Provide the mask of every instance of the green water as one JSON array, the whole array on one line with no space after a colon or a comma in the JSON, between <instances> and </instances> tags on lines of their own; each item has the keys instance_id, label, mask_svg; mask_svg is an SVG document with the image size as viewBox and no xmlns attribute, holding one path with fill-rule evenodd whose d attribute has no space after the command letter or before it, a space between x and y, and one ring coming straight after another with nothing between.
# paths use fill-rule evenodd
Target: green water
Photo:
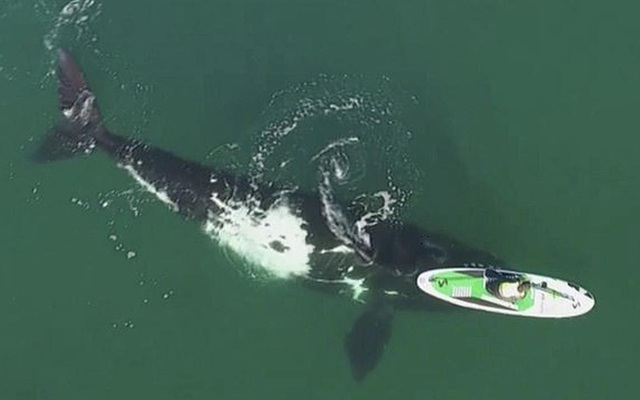
<instances>
[{"instance_id":1,"label":"green water","mask_svg":"<svg viewBox=\"0 0 640 400\"><path fill-rule=\"evenodd\" d=\"M0 167L2 219L0 281L0 399L375 399L379 398L478 399L589 399L622 398L637 380L639 313L632 297L638 282L639 178L638 105L640 58L638 7L634 2L558 1L195 1L183 2L79 1L73 14L59 14L66 1L0 1ZM27 161L35 139L57 120L54 79L48 74L58 45L65 45L80 57L112 130L138 136L191 159L203 160L208 152L255 134L272 94L323 74L389 79L403 96L417 99L403 110L402 122L414 133L408 154L422 173L406 213L414 222L442 229L471 244L499 254L518 269L570 279L590 288L599 302L589 315L574 320L540 321L469 312L428 314L397 312L393 337L378 368L360 385L351 379L341 341L362 307L345 297L329 297L283 281L256 280L241 272L209 238L138 191L130 179L101 156L46 166ZM241 146L240 157L251 155Z\"/></svg>"}]
</instances>

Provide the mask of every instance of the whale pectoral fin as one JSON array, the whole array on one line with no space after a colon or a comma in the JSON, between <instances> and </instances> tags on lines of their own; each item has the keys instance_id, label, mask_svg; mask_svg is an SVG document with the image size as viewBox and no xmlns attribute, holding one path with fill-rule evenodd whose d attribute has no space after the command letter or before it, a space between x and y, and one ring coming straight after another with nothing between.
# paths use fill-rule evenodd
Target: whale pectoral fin
<instances>
[{"instance_id":1,"label":"whale pectoral fin","mask_svg":"<svg viewBox=\"0 0 640 400\"><path fill-rule=\"evenodd\" d=\"M393 311L389 304L377 303L366 308L362 314L358 317L345 338L344 345L350 363L352 374L355 380L361 381L376 367L382 356L385 348L391 336L392 329Z\"/></svg>"}]
</instances>

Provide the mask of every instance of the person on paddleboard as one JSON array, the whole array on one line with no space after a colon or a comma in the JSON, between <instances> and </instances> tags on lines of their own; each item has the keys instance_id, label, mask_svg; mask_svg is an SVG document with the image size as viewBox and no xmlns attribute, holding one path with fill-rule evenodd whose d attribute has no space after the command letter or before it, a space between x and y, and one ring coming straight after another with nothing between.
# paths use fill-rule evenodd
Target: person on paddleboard
<instances>
[{"instance_id":1,"label":"person on paddleboard","mask_svg":"<svg viewBox=\"0 0 640 400\"><path fill-rule=\"evenodd\" d=\"M487 291L499 299L514 303L525 298L531 288L531 283L520 275L500 272L493 269L487 269L485 272L485 286Z\"/></svg>"}]
</instances>

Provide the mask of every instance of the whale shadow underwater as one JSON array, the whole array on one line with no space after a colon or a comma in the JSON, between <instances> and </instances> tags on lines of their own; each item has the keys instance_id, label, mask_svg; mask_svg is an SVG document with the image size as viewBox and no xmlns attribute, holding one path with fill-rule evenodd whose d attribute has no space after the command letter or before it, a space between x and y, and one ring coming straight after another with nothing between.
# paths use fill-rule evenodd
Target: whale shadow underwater
<instances>
[{"instance_id":1,"label":"whale shadow underwater","mask_svg":"<svg viewBox=\"0 0 640 400\"><path fill-rule=\"evenodd\" d=\"M409 223L393 224L382 221L372 224L361 224L362 216L351 215L324 190L306 191L283 188L272 182L256 182L249 177L183 159L169 152L134 139L112 134L104 124L96 98L77 63L68 51L60 50L58 54L58 98L63 120L48 132L34 154L35 161L44 163L89 155L100 150L144 188L181 216L198 224L222 244L239 253L248 250L252 262L269 269L285 266L288 276L311 288L333 293L352 289L353 297L365 304L363 311L346 335L343 343L354 379L360 381L378 364L391 337L394 309L430 310L443 306L419 290L415 282L418 275L428 269L475 264L502 265L501 261L490 253L470 247L446 235L426 230ZM239 220L250 223L241 226Z\"/></svg>"}]
</instances>

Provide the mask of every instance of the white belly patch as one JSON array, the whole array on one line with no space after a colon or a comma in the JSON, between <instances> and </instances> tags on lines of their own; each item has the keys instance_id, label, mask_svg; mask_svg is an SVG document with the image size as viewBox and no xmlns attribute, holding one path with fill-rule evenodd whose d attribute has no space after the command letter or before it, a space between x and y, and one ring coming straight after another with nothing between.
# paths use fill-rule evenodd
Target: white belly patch
<instances>
[{"instance_id":1,"label":"white belly patch","mask_svg":"<svg viewBox=\"0 0 640 400\"><path fill-rule=\"evenodd\" d=\"M304 220L295 213L284 197L279 199L269 208L265 210L249 205L250 201L243 202L237 201L223 202L214 194L210 199L219 209L219 213L211 213L204 225L204 231L222 245L230 249L252 265L263 268L270 276L285 278L296 276L305 276L310 270L310 256L315 247L307 243L308 232ZM133 165L119 165L133 177L135 181L174 211L179 211L178 206L163 188L159 188L146 180L138 173Z\"/></svg>"},{"instance_id":2,"label":"white belly patch","mask_svg":"<svg viewBox=\"0 0 640 400\"><path fill-rule=\"evenodd\" d=\"M135 181L143 187L147 191L155 196L161 201L165 204L173 211L177 211L179 210L178 206L175 202L171 200L167 192L156 187L151 183L145 180L135 169L132 165L121 165L121 167L129 173L133 177Z\"/></svg>"},{"instance_id":3,"label":"white belly patch","mask_svg":"<svg viewBox=\"0 0 640 400\"><path fill-rule=\"evenodd\" d=\"M310 256L315 247L307 243L306 239L308 235L304 220L295 214L285 199L277 200L268 210L254 209L241 202L235 202L223 203L214 194L211 199L221 210L219 215L211 215L204 227L206 233L215 239L222 245L228 247L247 261L256 266L264 268L270 275L281 278L286 278L294 276L306 276L310 269Z\"/></svg>"}]
</instances>

